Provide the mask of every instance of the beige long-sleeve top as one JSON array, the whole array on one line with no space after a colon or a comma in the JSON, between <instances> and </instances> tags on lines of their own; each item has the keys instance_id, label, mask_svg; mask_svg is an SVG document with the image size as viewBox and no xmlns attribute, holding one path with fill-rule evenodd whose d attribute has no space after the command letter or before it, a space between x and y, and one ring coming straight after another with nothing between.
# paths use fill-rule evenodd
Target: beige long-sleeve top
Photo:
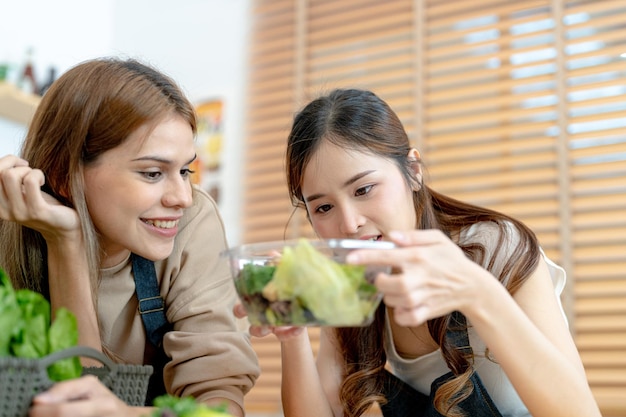
<instances>
[{"instance_id":1,"label":"beige long-sleeve top","mask_svg":"<svg viewBox=\"0 0 626 417\"><path fill-rule=\"evenodd\" d=\"M180 396L190 395L200 400L215 398L226 398L236 402L243 408L243 397L253 386L260 372L257 357L251 346L248 333L241 330L233 313L233 306L238 299L227 260L219 255L227 246L222 219L212 198L204 191L194 188L192 206L187 209L180 223L172 254L166 259L155 263L161 295L165 302L165 314L173 329L164 335L163 346L171 360L164 369L164 381L168 393ZM146 335L139 313L130 257L119 265L102 270L102 278L98 291L98 313L103 351L118 363L143 364Z\"/></svg>"}]
</instances>

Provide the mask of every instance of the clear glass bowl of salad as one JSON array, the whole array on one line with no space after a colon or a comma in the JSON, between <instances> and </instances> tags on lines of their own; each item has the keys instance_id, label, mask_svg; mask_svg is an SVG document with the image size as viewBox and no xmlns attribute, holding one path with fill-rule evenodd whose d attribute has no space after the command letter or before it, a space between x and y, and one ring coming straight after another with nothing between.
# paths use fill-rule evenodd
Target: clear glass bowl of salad
<instances>
[{"instance_id":1,"label":"clear glass bowl of salad","mask_svg":"<svg viewBox=\"0 0 626 417\"><path fill-rule=\"evenodd\" d=\"M236 289L242 304L246 308L249 322L254 325L273 325L356 327L369 325L382 298L373 283L378 272L389 272L389 267L353 265L345 263L346 254L355 249L389 249L395 247L392 242L342 239L313 240L303 239L288 240L247 244L226 250L221 254L229 259Z\"/></svg>"}]
</instances>

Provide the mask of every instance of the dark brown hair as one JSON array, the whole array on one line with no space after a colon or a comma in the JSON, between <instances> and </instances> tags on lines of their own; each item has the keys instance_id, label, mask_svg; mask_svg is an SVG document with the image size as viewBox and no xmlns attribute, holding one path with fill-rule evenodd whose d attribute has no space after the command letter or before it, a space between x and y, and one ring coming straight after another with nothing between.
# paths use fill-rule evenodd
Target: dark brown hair
<instances>
[{"instance_id":1,"label":"dark brown hair","mask_svg":"<svg viewBox=\"0 0 626 417\"><path fill-rule=\"evenodd\" d=\"M97 288L100 264L100 248L96 231L90 217L84 194L83 169L105 152L122 144L135 130L144 125L156 124L166 116L176 114L183 117L196 133L196 118L193 106L173 80L150 66L133 59L102 58L84 62L70 69L57 80L44 95L34 115L21 151L21 157L28 161L31 167L41 169L45 175L46 181L45 190L64 204L75 209L81 222L83 237L88 246L87 251L92 288ZM47 257L45 241L40 233L16 223L0 220L0 264L10 276L16 287L27 288L47 294Z\"/></svg>"},{"instance_id":2,"label":"dark brown hair","mask_svg":"<svg viewBox=\"0 0 626 417\"><path fill-rule=\"evenodd\" d=\"M338 89L309 103L295 117L288 139L286 158L287 184L292 202L295 207L305 208L301 188L303 174L307 164L320 145L325 140L342 147L367 152L395 162L409 184L417 180L411 165L422 161L409 160L410 142L399 118L387 104L372 92L354 89ZM506 289L513 294L536 268L539 257L538 241L532 231L519 221L498 212L459 201L441 194L422 184L418 191L412 191L418 229L439 229L450 235L458 235L461 230L475 223L486 221L495 223L500 231L496 252L486 266L491 271L499 249L510 237L509 223L515 227L519 241L500 274L499 279L510 276ZM345 415L349 417L361 416L375 402L385 402L382 392L386 356L383 345L385 324L385 306L381 305L371 326L360 328L337 328L336 335L338 346L344 358L345 375L340 393ZM455 406L470 394L473 387L470 380L473 357L469 357L446 341L446 331L450 325L450 315L428 321L429 332L440 347L445 361L456 377L439 388L435 396L435 407L444 416L457 416L461 413ZM459 246L469 258L481 264L485 261L485 248L476 244Z\"/></svg>"}]
</instances>

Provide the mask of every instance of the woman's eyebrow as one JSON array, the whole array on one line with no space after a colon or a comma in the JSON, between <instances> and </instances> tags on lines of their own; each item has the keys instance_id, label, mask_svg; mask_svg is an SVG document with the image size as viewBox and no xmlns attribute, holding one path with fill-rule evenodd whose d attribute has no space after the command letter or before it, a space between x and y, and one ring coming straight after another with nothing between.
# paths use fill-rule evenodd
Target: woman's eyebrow
<instances>
[{"instance_id":1,"label":"woman's eyebrow","mask_svg":"<svg viewBox=\"0 0 626 417\"><path fill-rule=\"evenodd\" d=\"M156 156L152 156L148 155L149 156L143 156L132 160L133 162L138 161L152 161L161 163L166 164L172 164L173 162L172 160ZM197 158L197 154L193 154L195 155L185 163L190 164Z\"/></svg>"},{"instance_id":2,"label":"woman's eyebrow","mask_svg":"<svg viewBox=\"0 0 626 417\"><path fill-rule=\"evenodd\" d=\"M143 157L136 158L132 160L133 162L138 161L153 161L168 164L172 162L171 160L160 157L154 156L141 156Z\"/></svg>"},{"instance_id":3,"label":"woman's eyebrow","mask_svg":"<svg viewBox=\"0 0 626 417\"><path fill-rule=\"evenodd\" d=\"M351 185L360 179L370 174L376 170L368 170L358 173L344 182L343 186L344 188L350 185ZM310 202L320 198L324 196L324 194L319 193L321 194L314 194L305 198L305 202Z\"/></svg>"},{"instance_id":4,"label":"woman's eyebrow","mask_svg":"<svg viewBox=\"0 0 626 417\"><path fill-rule=\"evenodd\" d=\"M345 182L344 183L343 187L346 187L352 184L362 178L370 174L376 170L368 170L357 174L354 176L350 178Z\"/></svg>"}]
</instances>

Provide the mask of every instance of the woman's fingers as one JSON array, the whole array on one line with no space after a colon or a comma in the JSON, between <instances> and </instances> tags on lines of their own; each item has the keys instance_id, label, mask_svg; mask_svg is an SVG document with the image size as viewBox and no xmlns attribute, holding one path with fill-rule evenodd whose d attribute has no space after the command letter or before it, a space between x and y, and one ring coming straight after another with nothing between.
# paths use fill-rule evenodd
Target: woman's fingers
<instances>
[{"instance_id":1,"label":"woman's fingers","mask_svg":"<svg viewBox=\"0 0 626 417\"><path fill-rule=\"evenodd\" d=\"M409 327L413 327L418 326L424 323L428 320L431 319L429 310L423 306L411 309L399 308L393 309L393 318L399 325Z\"/></svg>"},{"instance_id":2,"label":"woman's fingers","mask_svg":"<svg viewBox=\"0 0 626 417\"><path fill-rule=\"evenodd\" d=\"M88 375L79 378L56 383L51 388L44 392L35 396L33 400L33 404L48 404L65 402L97 397L107 394L110 391L100 383L97 377L92 375Z\"/></svg>"},{"instance_id":3,"label":"woman's fingers","mask_svg":"<svg viewBox=\"0 0 626 417\"><path fill-rule=\"evenodd\" d=\"M34 403L29 410L29 417L64 417L68 416L83 417L121 417L130 414L120 410L129 410L128 406L112 394L110 398L85 399L81 399L59 403Z\"/></svg>"},{"instance_id":4,"label":"woman's fingers","mask_svg":"<svg viewBox=\"0 0 626 417\"><path fill-rule=\"evenodd\" d=\"M108 389L93 374L76 379L57 383L48 390L35 396L29 413L29 417L48 416L64 416L69 415L87 417L96 416L119 415L119 411L125 409L126 405Z\"/></svg>"},{"instance_id":5,"label":"woman's fingers","mask_svg":"<svg viewBox=\"0 0 626 417\"><path fill-rule=\"evenodd\" d=\"M297 336L303 333L306 327L290 326L281 326L272 328L272 331L275 335L280 341L285 341Z\"/></svg>"},{"instance_id":6,"label":"woman's fingers","mask_svg":"<svg viewBox=\"0 0 626 417\"><path fill-rule=\"evenodd\" d=\"M302 333L305 327L289 326L265 326L251 325L249 328L250 335L257 337L264 337L272 333L280 340L286 340ZM241 303L237 303L233 308L233 312L237 318L243 318L247 316L245 308Z\"/></svg>"},{"instance_id":7,"label":"woman's fingers","mask_svg":"<svg viewBox=\"0 0 626 417\"><path fill-rule=\"evenodd\" d=\"M27 166L18 166L0 171L0 186L3 192L1 197L7 207L15 207L16 209L23 210L28 201L32 201L43 202L41 187L45 181L44 173L38 169L32 169Z\"/></svg>"},{"instance_id":8,"label":"woman's fingers","mask_svg":"<svg viewBox=\"0 0 626 417\"><path fill-rule=\"evenodd\" d=\"M249 332L252 336L259 337L264 337L269 335L273 333L280 341L284 341L292 338L299 335L304 331L305 327L291 326L253 326L255 325L249 327Z\"/></svg>"},{"instance_id":9,"label":"woman's fingers","mask_svg":"<svg viewBox=\"0 0 626 417\"><path fill-rule=\"evenodd\" d=\"M444 233L438 229L428 229L424 230L416 229L417 230L401 231L393 231L389 233L389 236L396 245L401 247L412 246L423 246L427 245L438 244L447 239Z\"/></svg>"},{"instance_id":10,"label":"woman's fingers","mask_svg":"<svg viewBox=\"0 0 626 417\"><path fill-rule=\"evenodd\" d=\"M234 315L238 318L243 318L247 316L247 312L245 308L241 303L237 303L233 308Z\"/></svg>"},{"instance_id":11,"label":"woman's fingers","mask_svg":"<svg viewBox=\"0 0 626 417\"><path fill-rule=\"evenodd\" d=\"M0 159L0 172L6 169L14 167L25 166L29 166L29 162L15 155L6 155Z\"/></svg>"},{"instance_id":12,"label":"woman's fingers","mask_svg":"<svg viewBox=\"0 0 626 417\"><path fill-rule=\"evenodd\" d=\"M416 230L405 232L391 232L389 236L397 247L390 249L365 249L355 250L349 253L346 258L347 263L370 265L381 265L400 266L404 263L418 261L425 259L426 252L449 240L440 230L432 229L434 230Z\"/></svg>"},{"instance_id":13,"label":"woman's fingers","mask_svg":"<svg viewBox=\"0 0 626 417\"><path fill-rule=\"evenodd\" d=\"M26 205L25 200L23 180L26 175L31 169L27 167L12 167L0 171L0 187L2 191L0 195L0 214L4 219L11 220L16 220L16 216L24 215Z\"/></svg>"}]
</instances>

